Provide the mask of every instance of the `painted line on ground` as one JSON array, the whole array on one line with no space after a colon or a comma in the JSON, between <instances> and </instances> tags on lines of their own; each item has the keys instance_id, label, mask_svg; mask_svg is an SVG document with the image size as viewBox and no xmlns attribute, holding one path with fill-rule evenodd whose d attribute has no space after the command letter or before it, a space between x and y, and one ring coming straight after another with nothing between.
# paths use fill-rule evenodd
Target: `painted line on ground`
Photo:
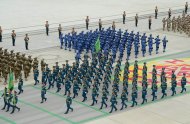
<instances>
[{"instance_id":1,"label":"painted line on ground","mask_svg":"<svg viewBox=\"0 0 190 124\"><path fill-rule=\"evenodd\" d=\"M0 119L11 124L15 124L17 123L12 120L8 118L3 116L4 115L0 115Z\"/></svg>"}]
</instances>

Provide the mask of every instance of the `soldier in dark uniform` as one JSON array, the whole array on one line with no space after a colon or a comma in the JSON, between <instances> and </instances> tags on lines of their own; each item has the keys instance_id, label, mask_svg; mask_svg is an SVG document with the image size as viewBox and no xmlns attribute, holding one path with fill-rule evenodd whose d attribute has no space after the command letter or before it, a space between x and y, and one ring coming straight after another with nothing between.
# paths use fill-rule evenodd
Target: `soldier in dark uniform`
<instances>
[{"instance_id":1,"label":"soldier in dark uniform","mask_svg":"<svg viewBox=\"0 0 190 124\"><path fill-rule=\"evenodd\" d=\"M72 109L71 106L72 102L72 98L70 97L70 93L69 93L66 100L67 110L64 114L67 114L69 112L70 108L72 112L73 111L73 107Z\"/></svg>"},{"instance_id":2,"label":"soldier in dark uniform","mask_svg":"<svg viewBox=\"0 0 190 124\"><path fill-rule=\"evenodd\" d=\"M12 41L12 45L15 46L16 35L15 30L12 30L12 35L11 33Z\"/></svg>"},{"instance_id":3,"label":"soldier in dark uniform","mask_svg":"<svg viewBox=\"0 0 190 124\"><path fill-rule=\"evenodd\" d=\"M120 110L123 110L124 105L126 109L127 106L126 101L128 101L127 96L125 91L123 90L122 94L121 95L121 99L122 103L121 101L122 106Z\"/></svg>"},{"instance_id":4,"label":"soldier in dark uniform","mask_svg":"<svg viewBox=\"0 0 190 124\"><path fill-rule=\"evenodd\" d=\"M2 29L0 25L0 42L2 42Z\"/></svg>"},{"instance_id":5,"label":"soldier in dark uniform","mask_svg":"<svg viewBox=\"0 0 190 124\"><path fill-rule=\"evenodd\" d=\"M86 24L86 28L88 31L89 21L89 16L87 16L85 20Z\"/></svg>"},{"instance_id":6,"label":"soldier in dark uniform","mask_svg":"<svg viewBox=\"0 0 190 124\"><path fill-rule=\"evenodd\" d=\"M99 20L99 31L103 30L102 29L102 22L100 18Z\"/></svg>"},{"instance_id":7,"label":"soldier in dark uniform","mask_svg":"<svg viewBox=\"0 0 190 124\"><path fill-rule=\"evenodd\" d=\"M8 103L8 97L7 88L5 87L4 91L1 97L3 97L4 101L4 107L0 110L4 110L8 104L7 101Z\"/></svg>"},{"instance_id":8,"label":"soldier in dark uniform","mask_svg":"<svg viewBox=\"0 0 190 124\"><path fill-rule=\"evenodd\" d=\"M45 100L46 102L47 98L45 97L46 91L46 87L44 86L46 85L42 86L41 93L41 99L42 99L41 103L45 102L43 101Z\"/></svg>"},{"instance_id":9,"label":"soldier in dark uniform","mask_svg":"<svg viewBox=\"0 0 190 124\"><path fill-rule=\"evenodd\" d=\"M123 24L125 24L126 12L124 10L123 15Z\"/></svg>"},{"instance_id":10,"label":"soldier in dark uniform","mask_svg":"<svg viewBox=\"0 0 190 124\"><path fill-rule=\"evenodd\" d=\"M28 50L28 46L29 40L28 34L25 34L25 39L24 37L25 45L26 50Z\"/></svg>"},{"instance_id":11,"label":"soldier in dark uniform","mask_svg":"<svg viewBox=\"0 0 190 124\"><path fill-rule=\"evenodd\" d=\"M182 78L181 81L181 88L182 88L181 92L182 94L184 90L186 93L186 89L185 86L187 82L186 78L186 74L184 73Z\"/></svg>"},{"instance_id":12,"label":"soldier in dark uniform","mask_svg":"<svg viewBox=\"0 0 190 124\"><path fill-rule=\"evenodd\" d=\"M187 14L188 8L188 2L186 2L185 7L185 14Z\"/></svg>"},{"instance_id":13,"label":"soldier in dark uniform","mask_svg":"<svg viewBox=\"0 0 190 124\"><path fill-rule=\"evenodd\" d=\"M18 96L20 93L24 93L22 92L24 91L22 87L23 87L23 80L20 75L20 77L18 85L18 89L19 91Z\"/></svg>"},{"instance_id":14,"label":"soldier in dark uniform","mask_svg":"<svg viewBox=\"0 0 190 124\"><path fill-rule=\"evenodd\" d=\"M151 26L152 22L151 16L149 16L148 25L149 23L149 30L151 30Z\"/></svg>"},{"instance_id":15,"label":"soldier in dark uniform","mask_svg":"<svg viewBox=\"0 0 190 124\"><path fill-rule=\"evenodd\" d=\"M59 39L60 37L62 32L62 28L60 23L58 29Z\"/></svg>"},{"instance_id":16,"label":"soldier in dark uniform","mask_svg":"<svg viewBox=\"0 0 190 124\"><path fill-rule=\"evenodd\" d=\"M20 108L15 105L19 102L18 101L17 93L18 92L14 91L14 94L12 98L12 104L9 105L13 108L13 109L11 113L9 114L13 114L15 110L15 109L19 109L17 110L20 111Z\"/></svg>"},{"instance_id":17,"label":"soldier in dark uniform","mask_svg":"<svg viewBox=\"0 0 190 124\"><path fill-rule=\"evenodd\" d=\"M46 30L46 34L48 37L49 33L49 25L47 20L45 26Z\"/></svg>"},{"instance_id":18,"label":"soldier in dark uniform","mask_svg":"<svg viewBox=\"0 0 190 124\"><path fill-rule=\"evenodd\" d=\"M171 9L169 9L168 14L168 18L172 17L171 16Z\"/></svg>"},{"instance_id":19,"label":"soldier in dark uniform","mask_svg":"<svg viewBox=\"0 0 190 124\"><path fill-rule=\"evenodd\" d=\"M158 13L158 9L156 5L155 10L155 19L157 19Z\"/></svg>"},{"instance_id":20,"label":"soldier in dark uniform","mask_svg":"<svg viewBox=\"0 0 190 124\"><path fill-rule=\"evenodd\" d=\"M135 25L137 28L138 24L138 14L136 14L135 19Z\"/></svg>"}]
</instances>

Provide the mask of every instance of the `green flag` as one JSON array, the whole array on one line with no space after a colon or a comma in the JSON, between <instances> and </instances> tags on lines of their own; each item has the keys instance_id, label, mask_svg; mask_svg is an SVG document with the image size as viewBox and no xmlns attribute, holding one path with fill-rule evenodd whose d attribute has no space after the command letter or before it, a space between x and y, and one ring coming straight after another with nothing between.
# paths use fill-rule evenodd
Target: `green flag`
<instances>
[{"instance_id":1,"label":"green flag","mask_svg":"<svg viewBox=\"0 0 190 124\"><path fill-rule=\"evenodd\" d=\"M9 75L9 76L8 89L11 90L15 89L14 88L13 77L14 76L12 70Z\"/></svg>"},{"instance_id":2,"label":"green flag","mask_svg":"<svg viewBox=\"0 0 190 124\"><path fill-rule=\"evenodd\" d=\"M95 52L99 52L101 50L100 45L100 43L99 36L95 44Z\"/></svg>"}]
</instances>

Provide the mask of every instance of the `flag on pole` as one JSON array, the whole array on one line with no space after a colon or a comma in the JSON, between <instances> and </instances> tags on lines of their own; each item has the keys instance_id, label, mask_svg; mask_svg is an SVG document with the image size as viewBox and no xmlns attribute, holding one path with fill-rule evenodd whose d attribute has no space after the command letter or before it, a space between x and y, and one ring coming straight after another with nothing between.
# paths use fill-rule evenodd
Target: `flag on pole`
<instances>
[{"instance_id":1,"label":"flag on pole","mask_svg":"<svg viewBox=\"0 0 190 124\"><path fill-rule=\"evenodd\" d=\"M101 50L100 45L100 43L99 36L95 44L95 52L99 52Z\"/></svg>"},{"instance_id":2,"label":"flag on pole","mask_svg":"<svg viewBox=\"0 0 190 124\"><path fill-rule=\"evenodd\" d=\"M8 89L11 90L15 89L14 88L13 76L14 77L12 70L9 75L9 76Z\"/></svg>"}]
</instances>

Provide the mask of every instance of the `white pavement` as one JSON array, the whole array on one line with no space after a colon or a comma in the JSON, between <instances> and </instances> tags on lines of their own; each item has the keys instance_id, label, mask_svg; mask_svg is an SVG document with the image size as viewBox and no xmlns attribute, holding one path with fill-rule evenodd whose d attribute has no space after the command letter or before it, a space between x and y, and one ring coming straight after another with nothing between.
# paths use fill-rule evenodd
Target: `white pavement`
<instances>
[{"instance_id":1,"label":"white pavement","mask_svg":"<svg viewBox=\"0 0 190 124\"><path fill-rule=\"evenodd\" d=\"M162 101L157 102L140 107L136 109L133 109L122 113L111 115L111 116L100 119L86 123L87 124L190 124L190 94L187 94L182 96L176 97Z\"/></svg>"}]
</instances>

